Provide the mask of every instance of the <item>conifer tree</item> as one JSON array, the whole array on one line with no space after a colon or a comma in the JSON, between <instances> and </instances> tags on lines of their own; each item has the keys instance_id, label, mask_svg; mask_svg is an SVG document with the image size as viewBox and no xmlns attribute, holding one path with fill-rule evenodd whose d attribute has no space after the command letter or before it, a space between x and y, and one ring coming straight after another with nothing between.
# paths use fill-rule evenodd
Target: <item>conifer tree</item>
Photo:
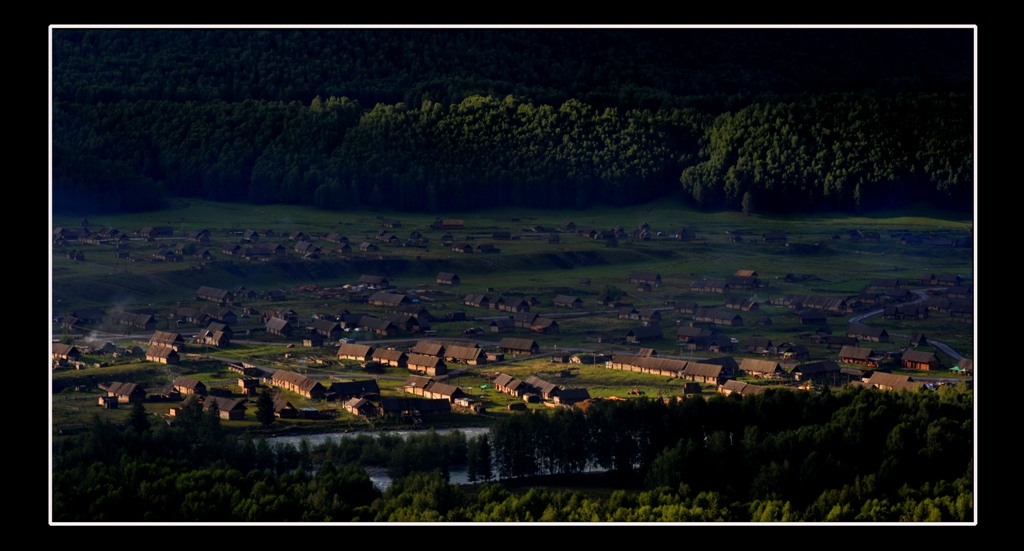
<instances>
[{"instance_id":1,"label":"conifer tree","mask_svg":"<svg viewBox=\"0 0 1024 551\"><path fill-rule=\"evenodd\" d=\"M491 456L491 448L489 442L489 435L482 435L477 454L477 461L478 465L476 470L478 478L487 481L491 480L493 476Z\"/></svg>"},{"instance_id":2,"label":"conifer tree","mask_svg":"<svg viewBox=\"0 0 1024 551\"><path fill-rule=\"evenodd\" d=\"M144 405L142 401L136 401L133 404L127 420L127 424L141 434L149 430L150 425Z\"/></svg>"},{"instance_id":3,"label":"conifer tree","mask_svg":"<svg viewBox=\"0 0 1024 551\"><path fill-rule=\"evenodd\" d=\"M256 403L256 417L260 424L266 426L273 424L275 420L273 399L268 388L259 392Z\"/></svg>"}]
</instances>

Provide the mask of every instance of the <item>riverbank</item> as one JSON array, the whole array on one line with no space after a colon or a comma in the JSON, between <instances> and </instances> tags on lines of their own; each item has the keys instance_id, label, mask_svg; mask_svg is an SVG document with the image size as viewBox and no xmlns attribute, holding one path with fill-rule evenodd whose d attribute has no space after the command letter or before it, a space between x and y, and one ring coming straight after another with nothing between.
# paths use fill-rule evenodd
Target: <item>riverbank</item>
<instances>
[{"instance_id":1,"label":"riverbank","mask_svg":"<svg viewBox=\"0 0 1024 551\"><path fill-rule=\"evenodd\" d=\"M362 433L388 431L425 431L432 428L436 430L489 427L497 422L497 418L486 415L454 415L423 417L420 422L414 424L400 421L369 420L365 419L355 420L303 420L299 422L279 419L269 426L224 427L228 433L240 435L245 434L267 438L286 437L296 437L343 433Z\"/></svg>"}]
</instances>

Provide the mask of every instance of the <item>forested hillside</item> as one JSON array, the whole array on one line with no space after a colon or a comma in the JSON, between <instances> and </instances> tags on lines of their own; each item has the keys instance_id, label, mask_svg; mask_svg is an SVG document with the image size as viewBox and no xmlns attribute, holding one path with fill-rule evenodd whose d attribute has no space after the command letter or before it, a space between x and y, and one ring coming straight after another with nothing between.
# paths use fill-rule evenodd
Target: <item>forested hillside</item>
<instances>
[{"instance_id":1,"label":"forested hillside","mask_svg":"<svg viewBox=\"0 0 1024 551\"><path fill-rule=\"evenodd\" d=\"M857 210L927 199L945 207L970 208L973 188L972 30L962 29L57 29L53 30L53 198L55 210L90 213L159 208L167 196L186 196L265 203L310 204L329 209L355 209L366 205L435 212L509 205L567 208L644 202L682 188L684 199L707 209L747 207L764 211Z\"/></svg>"}]
</instances>

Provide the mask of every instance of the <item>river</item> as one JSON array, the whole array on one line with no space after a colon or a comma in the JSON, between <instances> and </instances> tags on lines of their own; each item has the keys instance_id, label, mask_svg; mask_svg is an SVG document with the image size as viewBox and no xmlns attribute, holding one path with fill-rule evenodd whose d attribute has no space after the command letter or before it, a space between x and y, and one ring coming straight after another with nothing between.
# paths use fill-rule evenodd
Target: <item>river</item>
<instances>
[{"instance_id":1,"label":"river","mask_svg":"<svg viewBox=\"0 0 1024 551\"><path fill-rule=\"evenodd\" d=\"M318 446L330 439L338 440L344 438L351 438L363 435L378 436L382 434L396 435L405 438L411 435L424 435L428 430L402 430L398 431L360 431L318 434L298 436L284 436L267 438L268 443L272 446L279 444L287 444L297 447L304 438L312 446ZM380 467L371 467L365 469L376 488L383 492L391 485L391 478L387 475L386 468ZM434 429L440 436L456 430L463 432L467 439L489 433L490 429L486 427L464 427L466 428L443 429ZM451 484L469 484L468 475L466 469L450 469L449 478Z\"/></svg>"}]
</instances>

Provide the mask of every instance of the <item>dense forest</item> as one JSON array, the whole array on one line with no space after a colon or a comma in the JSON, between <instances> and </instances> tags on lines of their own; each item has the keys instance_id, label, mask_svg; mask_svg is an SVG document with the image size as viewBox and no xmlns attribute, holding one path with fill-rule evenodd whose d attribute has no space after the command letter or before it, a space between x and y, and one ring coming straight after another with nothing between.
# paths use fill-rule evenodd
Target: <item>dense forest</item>
<instances>
[{"instance_id":1,"label":"dense forest","mask_svg":"<svg viewBox=\"0 0 1024 551\"><path fill-rule=\"evenodd\" d=\"M944 207L971 209L973 197L973 34L971 29L807 29L54 29L52 33L52 192L55 211L91 213L156 209L169 197L200 197L215 200L313 205L336 210L376 207L435 212L513 205L560 208L639 203L680 191L684 200L705 209L738 209L745 203L765 212L872 209L925 200Z\"/></svg>"},{"instance_id":2,"label":"dense forest","mask_svg":"<svg viewBox=\"0 0 1024 551\"><path fill-rule=\"evenodd\" d=\"M265 439L230 435L221 428L216 410L204 412L198 404L185 409L174 426L152 425L139 403L122 428L98 418L87 432L60 440L54 451L52 513L56 522L133 522L516 521L689 522L718 521L969 522L973 520L973 394L967 384L892 392L853 387L818 394L777 390L747 397L715 395L668 403L649 399L600 402L585 410L569 408L513 415L493 427L489 434L467 438L458 431L442 436L431 430L409 437L360 435L313 446L303 439L299 446L270 445ZM504 483L555 473L562 482L588 476L580 474L596 465L622 489L603 497L581 490L532 489L521 493ZM394 482L384 493L375 488L364 469L368 466L386 467ZM448 471L464 466L478 486L471 488L449 483Z\"/></svg>"}]
</instances>

